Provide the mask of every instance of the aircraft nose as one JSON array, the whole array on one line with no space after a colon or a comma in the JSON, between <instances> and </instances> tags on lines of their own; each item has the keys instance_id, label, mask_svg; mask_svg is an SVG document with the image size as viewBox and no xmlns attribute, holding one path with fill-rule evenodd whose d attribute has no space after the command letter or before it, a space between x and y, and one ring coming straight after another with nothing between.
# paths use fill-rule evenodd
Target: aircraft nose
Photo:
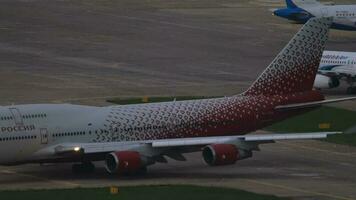
<instances>
[{"instance_id":1,"label":"aircraft nose","mask_svg":"<svg viewBox=\"0 0 356 200\"><path fill-rule=\"evenodd\" d=\"M273 15L280 16L282 16L283 11L280 9L275 10L273 11Z\"/></svg>"}]
</instances>

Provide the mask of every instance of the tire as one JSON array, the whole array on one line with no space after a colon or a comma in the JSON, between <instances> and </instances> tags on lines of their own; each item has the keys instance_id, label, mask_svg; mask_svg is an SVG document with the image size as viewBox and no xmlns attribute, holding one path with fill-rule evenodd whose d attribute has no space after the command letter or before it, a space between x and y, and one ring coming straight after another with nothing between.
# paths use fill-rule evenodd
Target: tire
<instances>
[{"instance_id":1,"label":"tire","mask_svg":"<svg viewBox=\"0 0 356 200\"><path fill-rule=\"evenodd\" d=\"M346 91L347 94L352 94L353 92L353 88L352 87L348 87Z\"/></svg>"},{"instance_id":2,"label":"tire","mask_svg":"<svg viewBox=\"0 0 356 200\"><path fill-rule=\"evenodd\" d=\"M348 87L347 90L347 94L356 94L356 87Z\"/></svg>"}]
</instances>

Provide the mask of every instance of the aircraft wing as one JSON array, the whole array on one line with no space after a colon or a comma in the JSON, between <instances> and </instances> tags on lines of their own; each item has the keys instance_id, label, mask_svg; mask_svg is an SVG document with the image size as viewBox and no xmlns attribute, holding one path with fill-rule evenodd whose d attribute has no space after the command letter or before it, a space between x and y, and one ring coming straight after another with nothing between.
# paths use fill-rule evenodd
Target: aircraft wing
<instances>
[{"instance_id":1,"label":"aircraft wing","mask_svg":"<svg viewBox=\"0 0 356 200\"><path fill-rule=\"evenodd\" d=\"M282 134L284 133L274 134L253 134L233 136L200 137L152 140L129 142L115 142L93 143L65 143L50 147L43 150L42 154L63 155L68 155L80 153L83 154L90 154L107 153L115 151L137 151L147 156L151 156L164 155L168 149L177 148L197 147L199 148L211 144L234 144L243 149L254 150L258 150L258 144L271 143L277 140L294 140L317 139L326 138L328 135L341 134L341 132L313 132L311 133L290 133Z\"/></svg>"},{"instance_id":2,"label":"aircraft wing","mask_svg":"<svg viewBox=\"0 0 356 200\"><path fill-rule=\"evenodd\" d=\"M189 138L180 139L176 139L156 140L151 143L152 147L171 147L182 146L201 145L205 145L217 143L224 143L247 142L254 142L261 143L272 142L276 140L293 140L314 139L318 139L325 138L329 135L336 134L341 134L341 132L315 132L313 133L290 133L282 134L284 133L276 134L254 134L238 136L209 137Z\"/></svg>"}]
</instances>

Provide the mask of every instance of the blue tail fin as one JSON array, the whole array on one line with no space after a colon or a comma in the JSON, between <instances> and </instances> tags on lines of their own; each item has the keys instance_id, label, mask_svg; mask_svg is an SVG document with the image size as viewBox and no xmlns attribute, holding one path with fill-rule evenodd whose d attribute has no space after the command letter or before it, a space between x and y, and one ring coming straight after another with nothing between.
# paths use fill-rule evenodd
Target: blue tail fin
<instances>
[{"instance_id":1,"label":"blue tail fin","mask_svg":"<svg viewBox=\"0 0 356 200\"><path fill-rule=\"evenodd\" d=\"M288 8L298 8L296 4L291 0L286 0L287 9Z\"/></svg>"}]
</instances>

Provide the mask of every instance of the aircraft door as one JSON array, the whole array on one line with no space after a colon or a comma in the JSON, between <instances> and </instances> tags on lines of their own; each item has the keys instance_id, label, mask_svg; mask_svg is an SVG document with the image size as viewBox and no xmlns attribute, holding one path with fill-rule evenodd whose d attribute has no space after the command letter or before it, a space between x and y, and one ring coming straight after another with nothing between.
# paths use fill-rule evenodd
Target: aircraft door
<instances>
[{"instance_id":1,"label":"aircraft door","mask_svg":"<svg viewBox=\"0 0 356 200\"><path fill-rule=\"evenodd\" d=\"M22 116L20 112L17 108L9 108L10 111L14 119L16 126L22 126L23 124L23 120Z\"/></svg>"},{"instance_id":2,"label":"aircraft door","mask_svg":"<svg viewBox=\"0 0 356 200\"><path fill-rule=\"evenodd\" d=\"M40 130L40 134L41 144L48 144L48 130L45 128L41 128Z\"/></svg>"},{"instance_id":3,"label":"aircraft door","mask_svg":"<svg viewBox=\"0 0 356 200\"><path fill-rule=\"evenodd\" d=\"M329 13L328 8L327 7L323 7L322 9L321 7L321 11L322 17L328 17Z\"/></svg>"}]
</instances>

